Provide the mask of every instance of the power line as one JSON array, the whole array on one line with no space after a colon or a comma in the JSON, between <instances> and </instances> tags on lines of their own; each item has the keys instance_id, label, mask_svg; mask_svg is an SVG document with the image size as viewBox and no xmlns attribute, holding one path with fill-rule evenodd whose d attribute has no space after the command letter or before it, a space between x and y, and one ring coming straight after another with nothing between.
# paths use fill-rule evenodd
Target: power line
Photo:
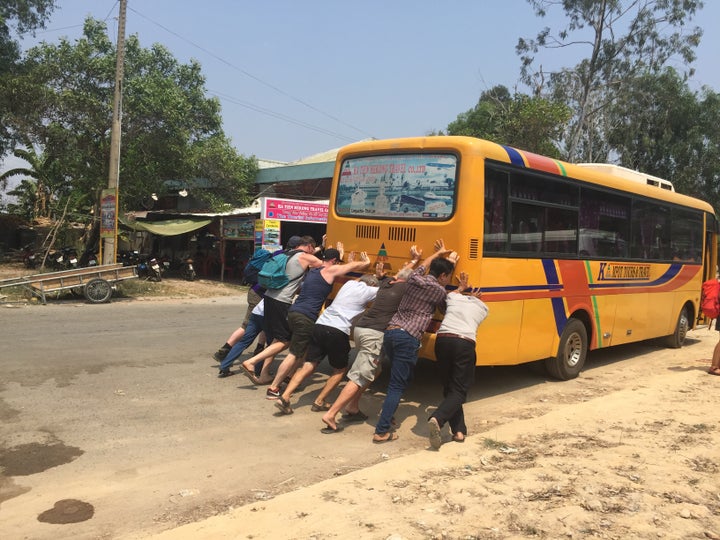
<instances>
[{"instance_id":1,"label":"power line","mask_svg":"<svg viewBox=\"0 0 720 540\"><path fill-rule=\"evenodd\" d=\"M355 142L355 139L346 136L336 132L331 131L285 115L272 110L257 106L251 103L243 101L219 92L208 89L208 92L215 95L221 99L230 103L241 106L259 113L272 117L327 135L350 142Z\"/></svg>"},{"instance_id":2,"label":"power line","mask_svg":"<svg viewBox=\"0 0 720 540\"><path fill-rule=\"evenodd\" d=\"M364 135L370 138L375 138L372 135L294 96L274 85L267 82L230 62L192 41L132 8L128 6L129 10L174 36L200 50L231 68L289 98L316 112ZM291 117L279 112L259 106L224 93L208 89L209 93L213 94L225 101L286 122L295 125L348 142L354 142L356 139ZM47 33L80 28L84 25L73 25L60 28L48 29L39 33ZM108 20L120 1L116 1L102 22Z\"/></svg>"},{"instance_id":3,"label":"power line","mask_svg":"<svg viewBox=\"0 0 720 540\"><path fill-rule=\"evenodd\" d=\"M305 106L339 123L368 137L373 137L372 135L359 128L347 123L336 117L294 96L274 85L265 81L219 56L198 44L173 31L132 8L128 8L134 13L140 16L178 38L209 55L224 64L238 71L244 75ZM346 137L347 140L354 140Z\"/></svg>"}]
</instances>

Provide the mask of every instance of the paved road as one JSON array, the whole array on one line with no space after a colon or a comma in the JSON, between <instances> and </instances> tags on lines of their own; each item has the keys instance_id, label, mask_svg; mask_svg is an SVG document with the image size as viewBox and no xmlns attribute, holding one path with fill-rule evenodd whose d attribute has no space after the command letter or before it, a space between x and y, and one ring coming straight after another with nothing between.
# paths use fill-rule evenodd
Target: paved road
<instances>
[{"instance_id":1,"label":"paved road","mask_svg":"<svg viewBox=\"0 0 720 540\"><path fill-rule=\"evenodd\" d=\"M242 375L219 380L211 355L237 325L245 306L241 299L223 299L159 302L117 301L104 305L52 301L46 306L0 307L2 346L0 354L0 463L6 470L0 478L0 523L14 534L5 538L115 537L155 530L221 512L229 507L269 496L383 460L383 453L393 456L425 447L424 434L415 435L409 430L424 418L424 412L410 400L403 416L418 414L418 420L405 420L403 429L407 434L390 449L371 445L372 425L356 425L336 435L321 435L319 413L310 412L310 403L327 376L320 372L297 398L297 412L290 417L275 417L273 403L264 399L264 388L254 389ZM37 517L65 498L92 504L93 516L80 524L60 526L38 522ZM376 394L366 400L367 413L378 413L383 395ZM88 508L79 503L64 512L82 514Z\"/></svg>"},{"instance_id":2,"label":"paved road","mask_svg":"<svg viewBox=\"0 0 720 540\"><path fill-rule=\"evenodd\" d=\"M337 434L322 435L319 414L309 411L312 400L327 376L319 372L295 400L296 412L292 416L275 417L273 403L264 399L264 388L254 389L242 375L218 380L211 354L237 325L245 308L242 298L166 302L119 300L103 305L53 301L46 306L0 307L0 467L0 536L7 538L135 538L223 512L232 507L265 498L384 460L428 448L425 431L428 405L437 403L439 391L431 363L420 362L414 384L397 413L400 439L389 445L371 445L372 423L352 426ZM555 384L523 367L481 369L467 410L471 427L487 426L488 418L532 411L538 401L527 390ZM381 378L362 406L373 419L381 407L386 380ZM635 354L634 349L623 349L607 362ZM83 519L79 523L62 525L56 523Z\"/></svg>"}]
</instances>

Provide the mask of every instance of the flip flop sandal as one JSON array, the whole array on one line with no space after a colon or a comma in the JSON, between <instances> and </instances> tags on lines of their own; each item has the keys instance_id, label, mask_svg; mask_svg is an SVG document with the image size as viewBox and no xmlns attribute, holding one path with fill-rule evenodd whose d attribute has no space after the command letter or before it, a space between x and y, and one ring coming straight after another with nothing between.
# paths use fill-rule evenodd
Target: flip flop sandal
<instances>
[{"instance_id":1,"label":"flip flop sandal","mask_svg":"<svg viewBox=\"0 0 720 540\"><path fill-rule=\"evenodd\" d=\"M397 440L399 437L397 433L393 432L389 432L382 436L378 436L377 434L373 436L372 442L376 444L381 444Z\"/></svg>"},{"instance_id":2,"label":"flip flop sandal","mask_svg":"<svg viewBox=\"0 0 720 540\"><path fill-rule=\"evenodd\" d=\"M338 427L334 429L328 425L320 430L322 434L332 434L341 432L344 428L340 426L336 426Z\"/></svg>"},{"instance_id":3,"label":"flip flop sandal","mask_svg":"<svg viewBox=\"0 0 720 540\"><path fill-rule=\"evenodd\" d=\"M275 407L280 410L281 414L286 415L293 414L294 410L290 407L290 403L281 397L279 397L275 403Z\"/></svg>"},{"instance_id":4,"label":"flip flop sandal","mask_svg":"<svg viewBox=\"0 0 720 540\"><path fill-rule=\"evenodd\" d=\"M342 414L341 419L346 422L364 422L370 417L361 411L358 411L354 413L349 413L347 412Z\"/></svg>"},{"instance_id":5,"label":"flip flop sandal","mask_svg":"<svg viewBox=\"0 0 720 540\"><path fill-rule=\"evenodd\" d=\"M255 373L246 367L241 362L240 366L243 374L255 385L259 385L261 383L255 374Z\"/></svg>"},{"instance_id":6,"label":"flip flop sandal","mask_svg":"<svg viewBox=\"0 0 720 540\"><path fill-rule=\"evenodd\" d=\"M313 403L311 407L311 411L314 412L322 412L330 410L331 406L330 404L324 402L320 405L316 404L318 403Z\"/></svg>"}]
</instances>

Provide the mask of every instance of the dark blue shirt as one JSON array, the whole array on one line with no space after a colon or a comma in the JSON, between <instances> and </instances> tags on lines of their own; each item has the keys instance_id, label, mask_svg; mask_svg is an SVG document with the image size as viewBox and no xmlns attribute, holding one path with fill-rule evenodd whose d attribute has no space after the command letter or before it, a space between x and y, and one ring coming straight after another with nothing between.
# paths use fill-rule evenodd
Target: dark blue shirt
<instances>
[{"instance_id":1,"label":"dark blue shirt","mask_svg":"<svg viewBox=\"0 0 720 540\"><path fill-rule=\"evenodd\" d=\"M322 267L310 270L305 277L299 294L289 309L289 311L298 312L305 315L314 321L316 320L324 303L332 289L332 283L328 283L322 276L321 271Z\"/></svg>"}]
</instances>

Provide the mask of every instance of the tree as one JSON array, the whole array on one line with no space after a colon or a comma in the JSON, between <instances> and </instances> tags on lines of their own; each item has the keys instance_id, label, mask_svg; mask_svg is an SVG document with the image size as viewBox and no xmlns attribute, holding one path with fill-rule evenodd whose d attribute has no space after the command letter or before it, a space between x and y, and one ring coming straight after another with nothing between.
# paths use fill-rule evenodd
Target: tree
<instances>
[{"instance_id":1,"label":"tree","mask_svg":"<svg viewBox=\"0 0 720 540\"><path fill-rule=\"evenodd\" d=\"M64 188L64 182L58 168L56 159L43 153L38 154L32 149L16 149L12 154L28 163L30 167L19 167L5 171L0 177L0 186L6 187L8 179L17 176L24 176L22 190L23 196L17 207L33 203L29 208L23 208L21 213L30 219L35 219L39 217L50 217L53 206L53 202L59 199L61 195L60 189ZM28 189L34 191L31 198L27 193Z\"/></svg>"},{"instance_id":2,"label":"tree","mask_svg":"<svg viewBox=\"0 0 720 540\"><path fill-rule=\"evenodd\" d=\"M506 86L499 85L482 93L476 107L459 115L456 120L448 125L447 130L448 135L464 135L482 138L554 157L560 156L557 144L564 124L570 117L570 110L563 105L540 97L535 97L519 94L511 95Z\"/></svg>"},{"instance_id":3,"label":"tree","mask_svg":"<svg viewBox=\"0 0 720 540\"><path fill-rule=\"evenodd\" d=\"M611 127L608 131L608 143L623 166L649 173L672 181L677 191L706 200L720 210L720 96L706 87L700 92L693 92L676 71L669 68L659 74L646 74L627 82L625 92L619 96L612 110Z\"/></svg>"},{"instance_id":4,"label":"tree","mask_svg":"<svg viewBox=\"0 0 720 540\"><path fill-rule=\"evenodd\" d=\"M670 59L677 56L688 65L695 59L694 48L698 45L702 32L698 27L687 29L686 25L704 2L698 0L528 0L538 16L544 17L550 8L561 5L569 21L566 27L554 33L547 26L533 39L520 39L515 47L522 60L522 80L533 88L535 95L547 95L570 106L574 112L564 137L564 157L569 160L594 161L607 159L610 153L605 135L608 129L607 116L617 97L625 90L627 82L644 73L659 73ZM542 66L536 67L536 56L540 50L556 50L574 46L586 48L585 58L572 69L565 68L553 73L544 72Z\"/></svg>"},{"instance_id":5,"label":"tree","mask_svg":"<svg viewBox=\"0 0 720 540\"><path fill-rule=\"evenodd\" d=\"M44 27L55 7L56 0L1 0L0 5L0 92L17 71L17 63L20 58L20 44L13 38L13 34L20 36ZM17 143L14 134L3 119L0 123L0 159ZM0 120L4 118L13 108L16 103L23 96L5 96L11 99L0 100Z\"/></svg>"},{"instance_id":6,"label":"tree","mask_svg":"<svg viewBox=\"0 0 720 540\"><path fill-rule=\"evenodd\" d=\"M235 205L246 205L256 168L255 159L242 157L230 146L222 132L219 100L205 97L205 82L199 63L180 64L165 47L157 44L148 49L142 48L136 35L126 40L119 189L121 206L135 209L152 193L161 193L167 180L189 182L198 177L207 178L226 198L223 202ZM83 37L72 43L63 38L56 44L44 43L29 50L23 63L23 73L13 79L8 92L25 96L24 102L9 119L14 129L25 133L31 143L49 155L56 156L69 190L94 197L98 189L107 186L115 68L115 47L108 38L105 24L90 18L85 23ZM208 162L215 165L211 171L207 169Z\"/></svg>"}]
</instances>

